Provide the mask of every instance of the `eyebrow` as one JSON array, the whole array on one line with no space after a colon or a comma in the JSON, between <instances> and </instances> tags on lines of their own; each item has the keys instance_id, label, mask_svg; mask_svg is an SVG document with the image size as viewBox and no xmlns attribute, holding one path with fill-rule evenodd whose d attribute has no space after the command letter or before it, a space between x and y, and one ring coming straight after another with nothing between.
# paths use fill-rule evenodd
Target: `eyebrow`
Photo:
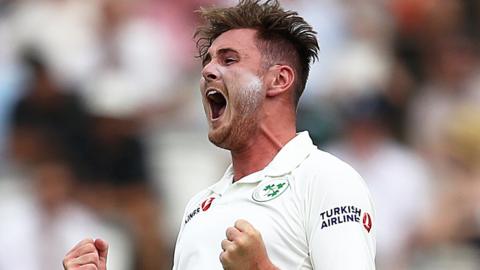
<instances>
[{"instance_id":1,"label":"eyebrow","mask_svg":"<svg viewBox=\"0 0 480 270\"><path fill-rule=\"evenodd\" d=\"M228 53L232 52L238 54L240 53L235 49L227 47L228 48L222 48L217 50L217 55L222 56ZM202 60L202 65L204 66L210 62L212 58L210 51L209 53L208 51Z\"/></svg>"}]
</instances>

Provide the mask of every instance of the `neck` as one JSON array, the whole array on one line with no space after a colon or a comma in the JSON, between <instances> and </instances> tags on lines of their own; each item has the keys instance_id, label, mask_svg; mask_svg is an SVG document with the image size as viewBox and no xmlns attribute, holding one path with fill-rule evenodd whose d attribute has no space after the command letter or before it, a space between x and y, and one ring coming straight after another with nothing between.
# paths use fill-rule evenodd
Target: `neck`
<instances>
[{"instance_id":1,"label":"neck","mask_svg":"<svg viewBox=\"0 0 480 270\"><path fill-rule=\"evenodd\" d=\"M261 125L256 135L248 142L247 146L235 151L231 151L232 162L234 173L234 177L233 181L235 182L246 176L263 169L272 161L275 156L281 149L287 143L296 136L295 124L288 127L282 127L274 129L268 128L268 125Z\"/></svg>"}]
</instances>

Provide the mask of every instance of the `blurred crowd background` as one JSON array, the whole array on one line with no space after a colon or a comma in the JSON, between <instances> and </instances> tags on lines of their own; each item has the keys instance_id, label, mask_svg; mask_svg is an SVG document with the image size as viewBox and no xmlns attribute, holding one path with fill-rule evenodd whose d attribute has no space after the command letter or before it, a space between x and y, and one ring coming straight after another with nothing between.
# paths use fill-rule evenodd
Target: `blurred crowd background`
<instances>
[{"instance_id":1,"label":"blurred crowd background","mask_svg":"<svg viewBox=\"0 0 480 270\"><path fill-rule=\"evenodd\" d=\"M198 88L200 69L192 37L198 19L194 11L203 5L233 5L232 0L0 0L0 270L44 270L61 269L62 256L78 241L86 237L102 237L110 242L109 268L113 270L158 270L171 268L175 238L182 220L183 208L190 196L219 179L230 161L228 153L209 144ZM334 153L354 166L364 177L376 204L377 266L379 270L480 269L480 2L476 0L283 0L284 7L299 11L317 31L321 49L319 61L314 64L298 113L298 130L308 130L320 148Z\"/></svg>"}]
</instances>

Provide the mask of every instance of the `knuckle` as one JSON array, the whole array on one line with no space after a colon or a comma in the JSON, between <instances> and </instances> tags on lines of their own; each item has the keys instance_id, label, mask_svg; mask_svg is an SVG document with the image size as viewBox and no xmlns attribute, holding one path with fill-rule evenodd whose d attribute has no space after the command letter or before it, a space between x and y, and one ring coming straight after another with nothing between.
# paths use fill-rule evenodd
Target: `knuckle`
<instances>
[{"instance_id":1,"label":"knuckle","mask_svg":"<svg viewBox=\"0 0 480 270\"><path fill-rule=\"evenodd\" d=\"M92 253L87 256L89 257L87 257L89 262L92 262L98 264L99 258L98 254L96 253Z\"/></svg>"},{"instance_id":2,"label":"knuckle","mask_svg":"<svg viewBox=\"0 0 480 270\"><path fill-rule=\"evenodd\" d=\"M73 264L72 259L68 258L64 258L64 260L62 262L64 269L70 269L71 265Z\"/></svg>"},{"instance_id":3,"label":"knuckle","mask_svg":"<svg viewBox=\"0 0 480 270\"><path fill-rule=\"evenodd\" d=\"M227 253L225 252L221 252L219 256L219 258L222 264L226 262Z\"/></svg>"},{"instance_id":4,"label":"knuckle","mask_svg":"<svg viewBox=\"0 0 480 270\"><path fill-rule=\"evenodd\" d=\"M87 243L84 247L85 249L89 251L92 250L96 250L95 245L92 243Z\"/></svg>"},{"instance_id":5,"label":"knuckle","mask_svg":"<svg viewBox=\"0 0 480 270\"><path fill-rule=\"evenodd\" d=\"M86 238L81 242L88 243L94 243L94 239L90 238Z\"/></svg>"},{"instance_id":6,"label":"knuckle","mask_svg":"<svg viewBox=\"0 0 480 270\"><path fill-rule=\"evenodd\" d=\"M79 269L84 270L98 270L98 267L96 265L90 264L86 264L84 265L83 265L78 269L81 270Z\"/></svg>"},{"instance_id":7,"label":"knuckle","mask_svg":"<svg viewBox=\"0 0 480 270\"><path fill-rule=\"evenodd\" d=\"M236 242L236 246L240 247L238 248L242 248L246 247L248 242L246 238L245 237L241 237L239 238L238 238Z\"/></svg>"},{"instance_id":8,"label":"knuckle","mask_svg":"<svg viewBox=\"0 0 480 270\"><path fill-rule=\"evenodd\" d=\"M259 231L258 231L254 229L250 230L249 230L244 233L250 238L259 238L260 236L260 235Z\"/></svg>"},{"instance_id":9,"label":"knuckle","mask_svg":"<svg viewBox=\"0 0 480 270\"><path fill-rule=\"evenodd\" d=\"M227 238L228 237L232 237L234 232L234 228L232 227L228 227L226 231Z\"/></svg>"},{"instance_id":10,"label":"knuckle","mask_svg":"<svg viewBox=\"0 0 480 270\"><path fill-rule=\"evenodd\" d=\"M62 261L62 264L65 269L68 261L65 257Z\"/></svg>"},{"instance_id":11,"label":"knuckle","mask_svg":"<svg viewBox=\"0 0 480 270\"><path fill-rule=\"evenodd\" d=\"M235 253L237 250L237 246L235 245L230 245L232 246L228 246L225 251L227 253Z\"/></svg>"},{"instance_id":12,"label":"knuckle","mask_svg":"<svg viewBox=\"0 0 480 270\"><path fill-rule=\"evenodd\" d=\"M221 246L224 248L228 246L228 242L230 242L226 239L224 239L223 241L222 239Z\"/></svg>"},{"instance_id":13,"label":"knuckle","mask_svg":"<svg viewBox=\"0 0 480 270\"><path fill-rule=\"evenodd\" d=\"M235 221L234 226L237 227L243 223L243 220L239 219L240 220Z\"/></svg>"}]
</instances>

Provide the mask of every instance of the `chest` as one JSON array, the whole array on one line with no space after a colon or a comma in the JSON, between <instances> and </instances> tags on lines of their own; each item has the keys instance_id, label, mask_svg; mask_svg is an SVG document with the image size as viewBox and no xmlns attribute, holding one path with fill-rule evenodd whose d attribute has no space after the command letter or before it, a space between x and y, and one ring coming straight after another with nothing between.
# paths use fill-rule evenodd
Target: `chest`
<instances>
[{"instance_id":1,"label":"chest","mask_svg":"<svg viewBox=\"0 0 480 270\"><path fill-rule=\"evenodd\" d=\"M228 227L232 227L237 219L244 219L254 226L261 234L270 257L276 260L293 260L285 263L293 265L308 255L308 247L306 239L302 205L301 200L294 187L288 183L282 186L280 182L249 184L238 185L226 190L222 195L212 194L203 198L197 205L192 207L186 215L184 221L185 222L180 241L183 256L192 256L196 254L202 258L212 258L216 261L221 251L221 242L225 237L225 233Z\"/></svg>"}]
</instances>

